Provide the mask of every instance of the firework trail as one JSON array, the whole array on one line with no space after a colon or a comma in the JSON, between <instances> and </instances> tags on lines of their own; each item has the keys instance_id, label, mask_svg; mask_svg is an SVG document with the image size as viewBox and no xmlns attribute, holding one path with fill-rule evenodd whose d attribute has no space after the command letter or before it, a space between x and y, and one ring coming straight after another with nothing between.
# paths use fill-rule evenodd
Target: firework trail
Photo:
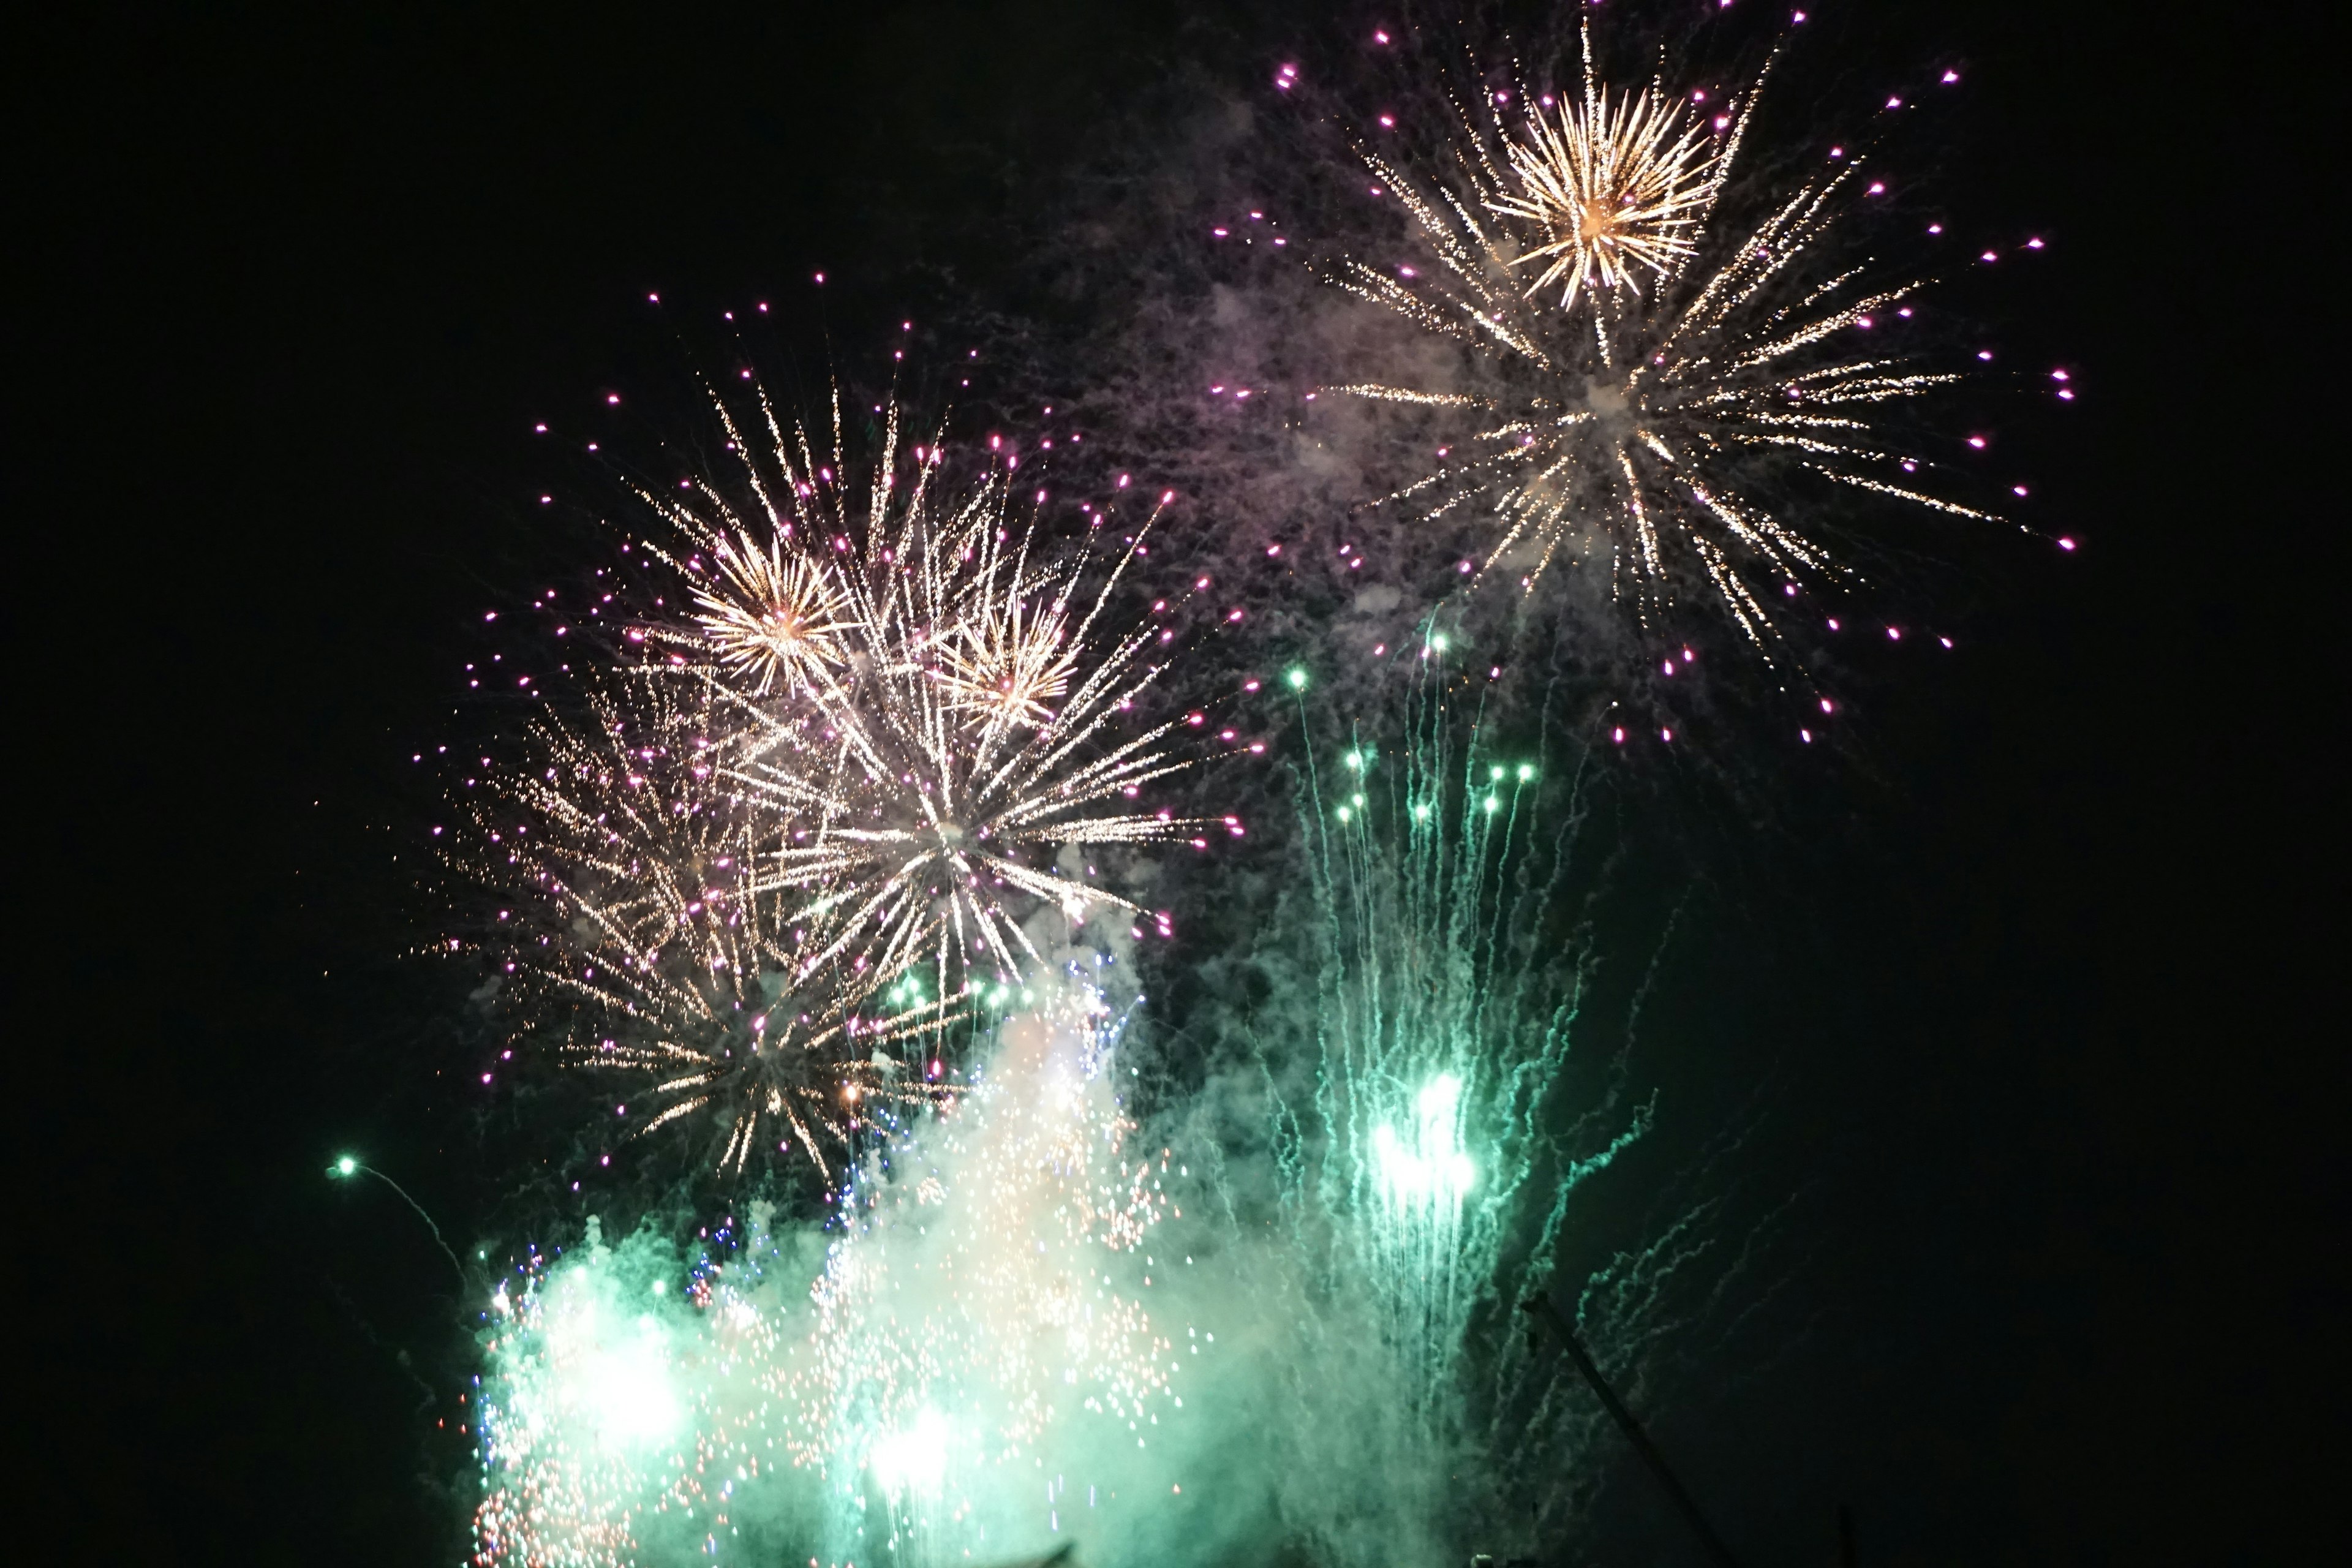
<instances>
[{"instance_id":1,"label":"firework trail","mask_svg":"<svg viewBox=\"0 0 2352 1568\"><path fill-rule=\"evenodd\" d=\"M1566 1067L1584 981L1568 918L1570 850L1580 813L1574 782L1548 789L1541 758L1499 754L1475 718L1450 711L1449 695L1475 703L1447 664L1447 637L1429 625L1392 754L1359 733L1335 759L1310 760L1307 851L1313 874L1319 1055L1313 1116L1322 1144L1303 1173L1334 1219L1350 1273L1370 1291L1420 1421L1431 1435L1460 1417L1459 1382L1474 1311L1505 1291L1532 1288L1555 1248L1570 1194L1645 1130L1646 1111L1578 1157L1568 1152L1592 1126L1557 1130L1553 1093ZM1528 1194L1543 1211L1532 1244L1513 1233ZM1504 1279L1515 1242L1536 1272L1517 1283ZM1565 816L1548 822L1538 801L1565 802Z\"/></svg>"},{"instance_id":2,"label":"firework trail","mask_svg":"<svg viewBox=\"0 0 2352 1568\"><path fill-rule=\"evenodd\" d=\"M1394 260L1340 259L1330 271L1338 286L1461 348L1472 369L1458 389L1364 381L1336 389L1367 399L1451 412L1469 421L1433 469L1388 498L1430 519L1477 519L1482 568L1529 589L1556 563L1601 574L1645 628L1666 637L1692 583L1769 658L1781 649L1788 600L1857 576L1822 532L1797 522L1838 489L1857 490L1967 520L1999 521L1950 497L1930 441L1897 416L1960 376L1889 343L1927 280L1885 274L1855 237L1859 211L1885 192L1865 147L1836 148L1825 172L1801 179L1746 217L1730 199L1772 62L1718 101L1652 85L1632 95L1600 80L1590 20L1580 33L1581 91L1556 94L1524 78L1452 88L1438 142L1417 156L1403 135L1357 142L1361 165L1404 216L1404 253Z\"/></svg>"}]
</instances>

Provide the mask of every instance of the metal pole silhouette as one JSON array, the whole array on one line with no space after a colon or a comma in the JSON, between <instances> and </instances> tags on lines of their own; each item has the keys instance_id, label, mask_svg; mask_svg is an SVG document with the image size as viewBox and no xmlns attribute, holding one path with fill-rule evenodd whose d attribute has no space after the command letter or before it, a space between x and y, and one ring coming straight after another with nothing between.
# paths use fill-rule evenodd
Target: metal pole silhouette
<instances>
[{"instance_id":1,"label":"metal pole silhouette","mask_svg":"<svg viewBox=\"0 0 2352 1568\"><path fill-rule=\"evenodd\" d=\"M1674 1473L1633 1415L1616 1395L1567 1322L1546 1296L1535 1296L1523 1302L1521 1309L1548 1326L1615 1422L1688 1522L1713 1560L1723 1568L1737 1568L1737 1562Z\"/></svg>"}]
</instances>

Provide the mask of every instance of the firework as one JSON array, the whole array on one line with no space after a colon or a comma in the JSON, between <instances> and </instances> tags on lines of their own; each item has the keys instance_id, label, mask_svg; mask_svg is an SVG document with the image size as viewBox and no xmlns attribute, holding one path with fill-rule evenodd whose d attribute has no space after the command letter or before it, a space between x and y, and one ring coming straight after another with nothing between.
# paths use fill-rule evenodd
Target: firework
<instances>
[{"instance_id":1,"label":"firework","mask_svg":"<svg viewBox=\"0 0 2352 1568\"><path fill-rule=\"evenodd\" d=\"M1307 804L1317 994L1316 1154L1301 1170L1303 1194L1331 1217L1340 1267L1371 1300L1414 1420L1432 1437L1457 1420L1471 1311L1482 1300L1530 1283L1504 1278L1515 1256L1547 1268L1571 1188L1639 1136L1645 1122L1604 1127L1605 1116L1561 1125L1548 1108L1565 1068L1585 975L1561 930L1578 813L1572 783L1548 789L1537 758L1496 756L1479 726L1448 711L1445 638L1428 626L1391 755L1360 736L1312 771ZM1538 1205L1532 1222L1520 1203L1532 1191ZM1548 822L1545 798L1566 816Z\"/></svg>"},{"instance_id":2,"label":"firework","mask_svg":"<svg viewBox=\"0 0 2352 1568\"><path fill-rule=\"evenodd\" d=\"M698 611L694 631L684 637L673 633L667 640L705 644L728 675L747 683L751 695L764 696L778 686L788 691L814 691L825 675L845 664L845 637L851 628L847 606L833 583L830 563L796 551L788 553L783 538L772 536L763 543L745 531L712 535L713 582L694 591Z\"/></svg>"},{"instance_id":3,"label":"firework","mask_svg":"<svg viewBox=\"0 0 2352 1568\"><path fill-rule=\"evenodd\" d=\"M561 1056L567 1063L628 1073L645 1083L621 1108L632 1136L688 1121L707 1128L716 1164L740 1172L758 1152L803 1150L824 1180L874 1115L939 1099L950 1091L918 1048L909 1061L899 1040L953 1019L951 1010L915 1004L864 1019L817 956L827 929L793 922L754 874L771 826L721 772L724 710L707 689L658 670L622 671L592 687L579 716L544 710L530 729L520 767L493 773L475 811L475 879L512 891L515 906L498 911L508 975L528 996L534 1017L562 1021Z\"/></svg>"},{"instance_id":4,"label":"firework","mask_svg":"<svg viewBox=\"0 0 2352 1568\"><path fill-rule=\"evenodd\" d=\"M749 1235L720 1225L689 1263L647 1232L606 1247L592 1220L586 1245L562 1259L532 1255L494 1295L484 1316L490 1374L479 1398L485 1498L476 1512L478 1562L596 1564L681 1558L724 1544L782 1559L807 1556L812 1537L832 1541L831 1563L964 1561L966 1548L1049 1540L1132 1478L1160 1479L1160 1418L1177 1410L1175 1339L1143 1305L1161 1266L1141 1250L1175 1201L1162 1190L1170 1152L1127 1150L1137 1130L1110 1089L1118 1027L1090 987L1057 984L1001 1026L979 1086L860 1166L814 1284L792 1271L793 1238L770 1230L771 1210L755 1204ZM1053 1478L1035 1493L1021 1479L1050 1455Z\"/></svg>"},{"instance_id":5,"label":"firework","mask_svg":"<svg viewBox=\"0 0 2352 1568\"><path fill-rule=\"evenodd\" d=\"M1653 629L1689 593L1714 604L1768 657L1780 646L1786 603L1804 587L1853 580L1854 568L1793 516L1817 494L1853 489L1968 520L1992 516L1938 493L1926 446L1895 421L1922 395L1960 379L1886 343L1924 280L1883 278L1849 239L1856 209L1882 189L1862 148L1839 148L1825 173L1801 180L1743 225L1727 200L1764 87L1764 72L1717 104L1614 92L1595 79L1591 25L1585 26L1583 95L1549 111L1548 95L1523 87L1454 99L1445 143L1427 160L1360 148L1362 162L1406 214L1418 263L1382 267L1351 258L1332 274L1338 285L1465 348L1474 367L1462 388L1429 389L1368 381L1339 389L1369 399L1462 412L1474 426L1442 450L1443 466L1391 495L1430 517L1480 518L1484 573L1503 573L1528 590L1557 562L1608 574L1610 588Z\"/></svg>"},{"instance_id":6,"label":"firework","mask_svg":"<svg viewBox=\"0 0 2352 1568\"><path fill-rule=\"evenodd\" d=\"M1666 277L1696 249L1694 238L1714 194L1714 151L1700 114L1650 92L1612 95L1596 84L1588 47L1581 101L1549 113L1538 97L1521 131L1504 144L1517 190L1502 190L1488 199L1489 209L1537 226L1544 239L1517 258L1518 266L1542 266L1525 291L1531 296L1559 281L1562 310L1573 308L1580 291L1638 290L1643 273Z\"/></svg>"},{"instance_id":7,"label":"firework","mask_svg":"<svg viewBox=\"0 0 2352 1568\"><path fill-rule=\"evenodd\" d=\"M648 1289L639 1270L604 1249L593 1224L583 1255L557 1268L535 1256L512 1285L500 1284L485 1316L491 1379L477 1410L486 1494L474 1517L477 1563L560 1563L601 1568L632 1562L643 1515L678 1466L672 1450L690 1439L688 1404L679 1380L678 1352L696 1326Z\"/></svg>"},{"instance_id":8,"label":"firework","mask_svg":"<svg viewBox=\"0 0 2352 1568\"><path fill-rule=\"evenodd\" d=\"M847 1194L844 1228L813 1295L818 1311L809 1366L798 1380L800 1461L826 1472L857 1517L867 1513L866 1481L879 1495L887 1544L904 1558L941 1550L991 1489L990 1474L1031 1458L1056 1430L1087 1433L1093 1444L1122 1432L1146 1451L1163 1412L1182 1406L1171 1391L1175 1345L1142 1304L1153 1277L1141 1247L1171 1206L1169 1151L1125 1152L1136 1129L1109 1089L1117 1029L1091 988L1071 984L1005 1024L991 1071L968 1097L892 1152L887 1178L877 1170ZM1057 1528L1060 1510L1049 1500L1045 1523Z\"/></svg>"},{"instance_id":9,"label":"firework","mask_svg":"<svg viewBox=\"0 0 2352 1568\"><path fill-rule=\"evenodd\" d=\"M516 764L498 770L470 804L473 840L456 858L472 879L502 894L497 951L540 1027L554 1026L565 1061L636 1074L646 1085L617 1108L629 1131L701 1127L722 1170L800 1149L827 1183L859 1134L953 1093L943 1044L992 979L998 1000L1062 942L1042 921L1141 914L1087 859L1104 847L1192 837L1200 825L1138 804L1144 786L1190 764L1174 752L1180 720L1136 721L1170 637L1150 622L1113 632L1110 605L1158 510L1105 549L1113 510L1090 507L1087 535L1063 549L1015 515L1016 456L998 444L967 473L936 440L905 449L893 405L872 463L862 468L845 452L836 396L831 446L821 454L805 425L788 431L761 393L754 424L712 400L735 472L637 492L666 525L646 552L684 582L683 605L643 614L574 701L549 699Z\"/></svg>"},{"instance_id":10,"label":"firework","mask_svg":"<svg viewBox=\"0 0 2352 1568\"><path fill-rule=\"evenodd\" d=\"M804 426L787 435L762 400L770 465L751 461L742 431L722 407L730 449L740 452L764 538L710 484L656 502L689 550L674 558L696 583L713 675L756 663L741 627L775 624L763 584L795 572L824 607L806 612L791 667L799 691L782 702L731 689L732 721L720 772L768 824L756 883L796 929L831 932L811 953L855 995L883 991L936 1005L962 996L988 978L1003 986L1045 959L1028 917L1048 908L1080 924L1095 910L1141 909L1102 885L1089 849L1193 837L1199 823L1135 808L1143 786L1189 765L1171 744L1181 719L1122 729L1164 668L1150 656L1169 639L1150 623L1114 632L1107 622L1114 595L1158 510L1112 549L1099 545L1111 513L1100 510L1079 544L1057 551L1016 513L1015 456L994 455L964 483L952 479L936 438L903 461L898 410L887 411L878 456L860 481L838 443L820 458ZM758 572L737 569L758 550Z\"/></svg>"}]
</instances>

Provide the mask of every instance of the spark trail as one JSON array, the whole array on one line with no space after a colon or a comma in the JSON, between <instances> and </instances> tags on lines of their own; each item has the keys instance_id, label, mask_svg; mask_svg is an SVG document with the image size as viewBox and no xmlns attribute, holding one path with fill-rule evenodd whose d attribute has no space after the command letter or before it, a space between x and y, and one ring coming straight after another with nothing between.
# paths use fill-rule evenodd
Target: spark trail
<instances>
[{"instance_id":1,"label":"spark trail","mask_svg":"<svg viewBox=\"0 0 2352 1568\"><path fill-rule=\"evenodd\" d=\"M1562 1128L1551 1097L1567 1063L1584 981L1566 910L1579 806L1575 783L1546 792L1541 759L1499 755L1475 717L1449 711L1446 637L1428 624L1393 756L1358 735L1338 756L1329 784L1317 762L1305 826L1313 873L1319 1051L1314 1112L1322 1149L1305 1175L1336 1226L1348 1272L1370 1293L1422 1426L1431 1437L1456 1430L1472 1314L1527 1268L1538 1279L1554 1253L1570 1194L1644 1131L1647 1113L1593 1143L1594 1116ZM1549 821L1538 804L1546 798L1567 805L1564 817Z\"/></svg>"}]
</instances>

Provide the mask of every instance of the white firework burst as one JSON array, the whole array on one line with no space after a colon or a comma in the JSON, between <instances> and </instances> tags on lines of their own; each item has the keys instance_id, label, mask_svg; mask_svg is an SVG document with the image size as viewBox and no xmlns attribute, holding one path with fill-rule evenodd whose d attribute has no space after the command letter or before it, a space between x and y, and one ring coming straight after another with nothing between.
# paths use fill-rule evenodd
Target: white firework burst
<instances>
[{"instance_id":1,"label":"white firework burst","mask_svg":"<svg viewBox=\"0 0 2352 1568\"><path fill-rule=\"evenodd\" d=\"M1968 520L1994 516L1939 494L1921 474L1937 467L1891 416L1922 395L1961 379L1890 344L1924 279L1884 279L1847 239L1854 212L1874 188L1864 153L1847 151L1739 228L1726 209L1727 186L1757 110L1763 72L1703 123L1710 143L1692 143L1681 106L1654 96L1615 97L1593 81L1588 25L1584 107L1519 138L1504 121L1501 92L1456 111L1440 155L1416 163L1364 150L1364 163L1402 205L1430 266L1342 263L1334 282L1468 350L1472 371L1458 387L1435 389L1368 381L1336 389L1371 400L1461 411L1473 424L1441 452L1442 466L1389 497L1429 517L1483 520L1483 572L1503 572L1528 589L1559 559L1603 572L1648 627L1697 587L1769 658L1781 640L1775 605L1804 584L1852 579L1854 569L1797 514L1813 485L1858 489ZM1614 191L1623 211L1654 214L1643 246L1575 238L1576 201ZM1571 287L1557 308L1519 284L1528 264L1548 258Z\"/></svg>"},{"instance_id":2,"label":"white firework burst","mask_svg":"<svg viewBox=\"0 0 2352 1568\"><path fill-rule=\"evenodd\" d=\"M1114 550L1098 545L1105 512L1080 545L1053 550L1014 515L1014 457L996 456L968 479L952 479L937 440L902 450L898 409L885 408L877 458L863 469L844 454L837 402L831 450L820 454L803 426L786 431L762 399L771 474L751 459L740 424L721 407L730 450L743 455L765 537L722 511L734 549L824 578L834 608L825 655L797 665L803 689L774 699L730 680L723 666L705 673L731 716L719 767L762 821L754 887L792 930L812 932L809 963L833 971L854 997L910 984L937 1004L963 994L972 965L1009 980L1043 956L1025 924L1039 908L1056 908L1073 923L1108 907L1141 912L1085 863L1089 848L1190 838L1201 825L1135 805L1144 785L1191 764L1172 749L1179 720L1127 727L1163 666L1147 657L1160 637L1150 624L1113 633L1106 616L1150 518ZM726 505L707 482L659 504L688 542L717 556L719 528L700 509ZM724 571L692 553L672 555L698 584L718 582Z\"/></svg>"},{"instance_id":3,"label":"white firework burst","mask_svg":"<svg viewBox=\"0 0 2352 1568\"><path fill-rule=\"evenodd\" d=\"M647 1081L626 1098L639 1111L623 1123L635 1137L666 1127L703 1127L719 1167L740 1170L764 1150L803 1149L826 1182L876 1113L938 1100L949 1093L919 1041L910 1056L900 1040L952 1021L952 1009L906 998L888 1016L859 1016L836 979L815 956L831 933L821 924L788 924L781 900L760 888L756 869L768 824L724 773L709 689L661 668L620 673L590 691L584 714L543 713L528 735L527 765L488 780L491 791L476 814L477 877L522 895L499 915L513 982L536 994L540 1014L564 1019L562 1056L566 1064L625 1071Z\"/></svg>"}]
</instances>

